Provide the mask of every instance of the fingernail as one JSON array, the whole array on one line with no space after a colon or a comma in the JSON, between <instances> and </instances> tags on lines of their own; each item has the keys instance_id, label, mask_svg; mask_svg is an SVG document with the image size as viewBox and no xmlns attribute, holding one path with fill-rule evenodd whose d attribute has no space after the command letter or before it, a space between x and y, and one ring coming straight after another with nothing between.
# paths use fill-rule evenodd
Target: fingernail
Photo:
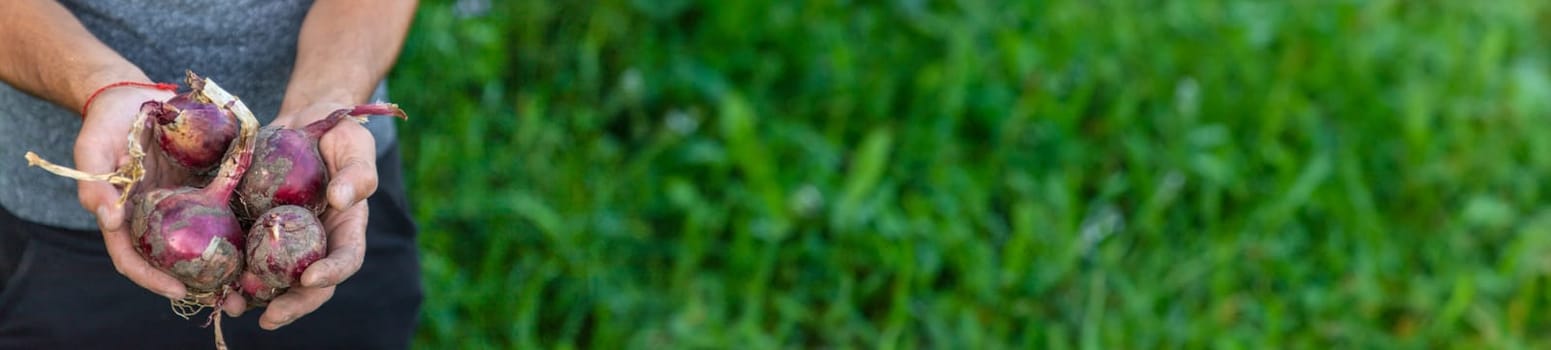
<instances>
[{"instance_id":1,"label":"fingernail","mask_svg":"<svg viewBox=\"0 0 1551 350\"><path fill-rule=\"evenodd\" d=\"M244 313L245 309L245 305L239 306L235 311L230 309L226 309L225 311L227 315L234 318L239 317ZM229 301L223 301L222 304L227 304ZM243 304L245 304L245 300L243 301L239 301ZM223 305L224 310L226 305Z\"/></svg>"},{"instance_id":2,"label":"fingernail","mask_svg":"<svg viewBox=\"0 0 1551 350\"><path fill-rule=\"evenodd\" d=\"M106 206L101 206L101 205L96 208L96 213L99 229L104 229L108 227L105 220L106 215L108 210Z\"/></svg>"},{"instance_id":3,"label":"fingernail","mask_svg":"<svg viewBox=\"0 0 1551 350\"><path fill-rule=\"evenodd\" d=\"M281 320L276 322L272 322L265 326L266 329L271 330L275 330L291 323L291 317L285 317Z\"/></svg>"},{"instance_id":4,"label":"fingernail","mask_svg":"<svg viewBox=\"0 0 1551 350\"><path fill-rule=\"evenodd\" d=\"M339 209L345 209L352 205L355 199L355 192L352 186L342 185L335 190L335 195L338 199L335 201L338 205Z\"/></svg>"}]
</instances>

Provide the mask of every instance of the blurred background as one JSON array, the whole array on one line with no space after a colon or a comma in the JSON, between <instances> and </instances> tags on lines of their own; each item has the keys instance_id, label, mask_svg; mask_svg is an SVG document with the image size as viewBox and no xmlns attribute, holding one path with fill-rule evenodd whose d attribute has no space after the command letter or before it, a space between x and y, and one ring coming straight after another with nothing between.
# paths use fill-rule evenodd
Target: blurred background
<instances>
[{"instance_id":1,"label":"blurred background","mask_svg":"<svg viewBox=\"0 0 1551 350\"><path fill-rule=\"evenodd\" d=\"M415 116L401 130L421 244L427 297L416 345L426 348L730 348L845 347L981 349L1012 348L1518 347L1551 346L1551 202L1551 2L1535 0L1468 1L975 1L425 0L392 79L392 96Z\"/></svg>"}]
</instances>

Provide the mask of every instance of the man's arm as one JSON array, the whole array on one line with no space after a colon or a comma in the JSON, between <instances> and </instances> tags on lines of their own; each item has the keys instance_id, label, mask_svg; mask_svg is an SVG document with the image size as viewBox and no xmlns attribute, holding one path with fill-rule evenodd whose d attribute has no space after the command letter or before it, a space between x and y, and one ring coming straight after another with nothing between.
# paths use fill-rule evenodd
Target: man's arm
<instances>
[{"instance_id":1,"label":"man's arm","mask_svg":"<svg viewBox=\"0 0 1551 350\"><path fill-rule=\"evenodd\" d=\"M327 111L321 114L299 114L305 109L322 104L353 105L365 102L396 60L418 4L416 0L318 0L304 19L298 43L297 58L279 115L288 125L299 126L326 116Z\"/></svg>"},{"instance_id":2,"label":"man's arm","mask_svg":"<svg viewBox=\"0 0 1551 350\"><path fill-rule=\"evenodd\" d=\"M63 6L52 0L0 0L0 42L6 43L6 48L0 51L0 79L19 89L74 111L79 110L92 91L102 86L119 81L149 82L147 76L137 67L97 39Z\"/></svg>"},{"instance_id":3,"label":"man's arm","mask_svg":"<svg viewBox=\"0 0 1551 350\"><path fill-rule=\"evenodd\" d=\"M0 42L6 45L0 52L0 79L12 86L71 110L79 110L94 89L119 81L150 82L140 69L97 39L65 8L52 0L0 0ZM112 172L126 152L126 138L134 113L143 101L171 98L172 92L135 88L110 89L97 97L78 132L73 151L76 168L91 173ZM95 214L108 252L117 270L136 284L168 298L182 298L186 292L185 286L170 275L154 268L134 250L125 224L124 207L116 204L120 190L104 182L79 181L78 198L82 207ZM0 130L0 133L25 131Z\"/></svg>"},{"instance_id":4,"label":"man's arm","mask_svg":"<svg viewBox=\"0 0 1551 350\"><path fill-rule=\"evenodd\" d=\"M415 0L318 0L307 14L299 37L297 58L281 109L273 123L290 127L300 127L324 117L333 110L365 102L395 61L408 30L417 4ZM326 195L329 205L321 219L328 237L328 255L307 267L302 276L300 286L295 286L273 300L260 318L260 326L269 330L283 326L315 310L333 296L335 286L359 270L365 254L366 227L368 212L365 201L377 188L375 140L363 126L355 123L341 123L319 139L319 150L328 167L330 178ZM223 305L229 313L240 314L244 308L238 298L231 298Z\"/></svg>"}]
</instances>

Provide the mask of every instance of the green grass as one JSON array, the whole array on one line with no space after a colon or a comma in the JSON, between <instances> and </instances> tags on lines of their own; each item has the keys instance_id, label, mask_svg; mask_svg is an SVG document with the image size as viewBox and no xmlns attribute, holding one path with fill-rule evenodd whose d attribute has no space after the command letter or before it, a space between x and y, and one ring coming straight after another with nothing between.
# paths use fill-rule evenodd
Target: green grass
<instances>
[{"instance_id":1,"label":"green grass","mask_svg":"<svg viewBox=\"0 0 1551 350\"><path fill-rule=\"evenodd\" d=\"M1124 1L604 1L496 1L488 13L462 18L448 1L425 1L394 76L393 97L415 116L402 131L415 214L421 224L427 298L416 345L427 348L753 348L826 347L979 349L984 348L1551 347L1551 204L1551 2L1537 1Z\"/></svg>"}]
</instances>

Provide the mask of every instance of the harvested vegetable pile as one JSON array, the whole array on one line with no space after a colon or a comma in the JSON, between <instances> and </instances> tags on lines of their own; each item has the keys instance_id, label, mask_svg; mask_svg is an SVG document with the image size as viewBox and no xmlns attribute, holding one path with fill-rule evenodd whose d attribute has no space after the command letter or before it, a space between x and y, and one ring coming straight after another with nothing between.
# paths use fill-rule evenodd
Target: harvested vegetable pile
<instances>
[{"instance_id":1,"label":"harvested vegetable pile","mask_svg":"<svg viewBox=\"0 0 1551 350\"><path fill-rule=\"evenodd\" d=\"M230 291L242 293L252 307L260 307L298 283L305 268L326 255L326 236L319 218L326 206L323 192L328 181L327 167L318 150L318 138L345 119L364 122L364 115L387 115L408 118L395 104L377 103L342 109L299 130L273 126L260 129L252 112L239 100L212 81L188 71L186 85L190 90L164 101L145 101L137 114L128 137L128 154L132 160L111 174L92 174L53 164L28 151L28 164L77 180L110 182L124 190L118 205L128 204L131 236L137 252L152 265L178 279L190 289L186 298L172 301L174 312L187 319L208 307L213 308L207 324L214 323L217 348L225 348L218 306ZM148 175L147 154L141 144L153 140L159 156L177 165L182 174L149 174L189 180L177 186L157 188L139 186Z\"/></svg>"}]
</instances>

